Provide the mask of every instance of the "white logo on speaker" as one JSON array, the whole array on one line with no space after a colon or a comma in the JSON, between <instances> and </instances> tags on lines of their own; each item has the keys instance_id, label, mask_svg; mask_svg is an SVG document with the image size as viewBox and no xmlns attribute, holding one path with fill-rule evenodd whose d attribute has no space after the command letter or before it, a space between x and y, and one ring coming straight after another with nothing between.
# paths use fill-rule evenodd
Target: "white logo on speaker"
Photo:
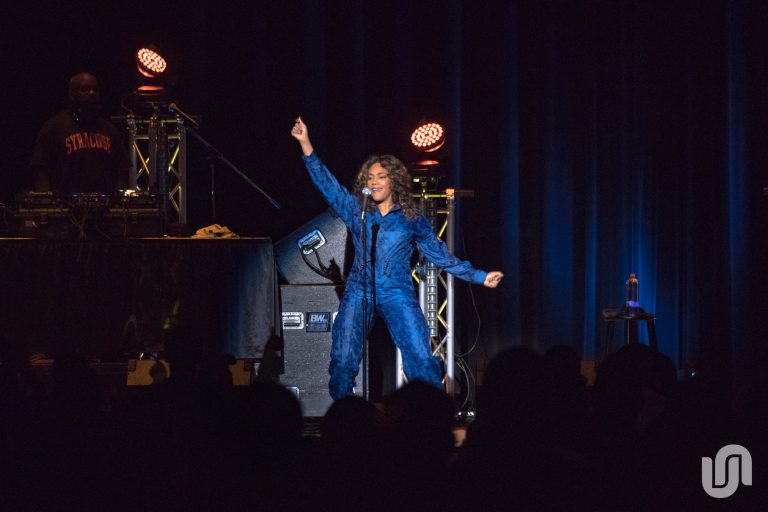
<instances>
[{"instance_id":1,"label":"white logo on speaker","mask_svg":"<svg viewBox=\"0 0 768 512\"><path fill-rule=\"evenodd\" d=\"M708 457L702 457L702 486L709 495L716 498L727 498L734 494L740 482L744 485L752 486L752 460L749 451L741 445L732 444L722 447L715 456L713 472L713 460Z\"/></svg>"},{"instance_id":2,"label":"white logo on speaker","mask_svg":"<svg viewBox=\"0 0 768 512\"><path fill-rule=\"evenodd\" d=\"M296 330L304 328L304 316L302 312L282 312L282 324L283 330Z\"/></svg>"}]
</instances>

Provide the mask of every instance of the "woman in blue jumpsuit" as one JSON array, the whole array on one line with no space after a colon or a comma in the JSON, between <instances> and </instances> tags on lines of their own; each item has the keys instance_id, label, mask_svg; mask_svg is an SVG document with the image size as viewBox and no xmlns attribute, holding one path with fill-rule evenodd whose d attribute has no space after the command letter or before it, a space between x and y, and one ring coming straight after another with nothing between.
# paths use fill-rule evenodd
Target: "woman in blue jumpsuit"
<instances>
[{"instance_id":1,"label":"woman in blue jumpsuit","mask_svg":"<svg viewBox=\"0 0 768 512\"><path fill-rule=\"evenodd\" d=\"M401 350L405 374L409 380L419 379L440 387L442 378L439 360L431 354L429 328L415 295L411 278L410 259L415 247L439 267L461 279L495 288L503 276L501 272L487 272L474 269L470 263L456 258L436 236L430 223L416 208L410 194L411 179L403 164L391 155L370 157L362 166L355 182L356 195L351 193L337 181L314 152L306 125L298 117L290 134L301 144L304 161L312 181L338 216L342 219L350 231L355 251L354 259L333 327L329 387L332 398L337 399L352 394L362 354L362 329L370 330L375 313L382 316L395 344ZM368 255L366 268L362 268L362 242L360 235L362 206L359 191L366 186L372 191L367 213L366 251ZM362 302L363 280L366 280L367 318L363 319ZM371 244L376 239L375 252L371 254Z\"/></svg>"}]
</instances>

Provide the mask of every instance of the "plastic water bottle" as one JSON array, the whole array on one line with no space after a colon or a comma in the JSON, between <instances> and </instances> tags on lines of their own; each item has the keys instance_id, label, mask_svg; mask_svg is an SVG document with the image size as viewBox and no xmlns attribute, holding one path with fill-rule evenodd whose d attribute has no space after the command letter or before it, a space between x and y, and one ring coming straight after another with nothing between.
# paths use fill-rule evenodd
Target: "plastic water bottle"
<instances>
[{"instance_id":1,"label":"plastic water bottle","mask_svg":"<svg viewBox=\"0 0 768 512\"><path fill-rule=\"evenodd\" d=\"M630 273L629 279L626 282L626 307L631 308L639 308L639 282L635 274L636 273Z\"/></svg>"}]
</instances>

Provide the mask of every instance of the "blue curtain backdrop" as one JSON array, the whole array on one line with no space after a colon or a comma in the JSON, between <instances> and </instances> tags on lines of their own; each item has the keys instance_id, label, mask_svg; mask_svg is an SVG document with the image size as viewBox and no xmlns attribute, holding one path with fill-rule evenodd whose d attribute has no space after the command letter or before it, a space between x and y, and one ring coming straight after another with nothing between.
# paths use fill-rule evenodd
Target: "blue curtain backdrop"
<instances>
[{"instance_id":1,"label":"blue curtain backdrop","mask_svg":"<svg viewBox=\"0 0 768 512\"><path fill-rule=\"evenodd\" d=\"M3 57L8 76L3 103L5 114L3 200L28 184L25 167L38 125L66 102L66 80L73 72L90 68L101 80L104 105L118 112L119 97L137 85L131 54L143 40L173 47L181 65L172 100L203 118L203 134L285 207L277 212L222 166L217 173L218 221L243 234L280 238L325 208L304 174L295 144L287 134L294 116L303 114L320 154L347 184L368 153L392 152L410 161L407 139L412 126L422 117L439 118L449 131L443 156L447 185L476 190L477 197L459 204L459 253L484 268L500 268L507 278L497 291L461 287L459 339L466 349L474 340L477 321L471 305L474 298L482 320L481 343L474 353L481 361L504 347L522 344L543 350L557 343L571 344L589 360L601 354L602 308L620 306L629 272L639 275L641 306L656 313L660 349L681 366L714 360L740 373L755 369L764 350L766 302L765 198L761 190L768 180L767 128L768 54L762 38L768 15L763 1L653 2L628 0L486 2L438 1L333 1L167 2L160 15L148 16L158 3L140 1L121 11L76 0L65 5L15 7ZM190 194L194 227L210 223L208 164L201 149L190 144Z\"/></svg>"}]
</instances>

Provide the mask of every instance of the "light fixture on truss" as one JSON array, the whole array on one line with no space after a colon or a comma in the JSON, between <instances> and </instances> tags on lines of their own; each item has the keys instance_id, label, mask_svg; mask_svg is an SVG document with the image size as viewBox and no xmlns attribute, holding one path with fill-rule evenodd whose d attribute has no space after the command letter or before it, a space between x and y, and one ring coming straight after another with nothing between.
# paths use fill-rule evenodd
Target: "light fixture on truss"
<instances>
[{"instance_id":1,"label":"light fixture on truss","mask_svg":"<svg viewBox=\"0 0 768 512\"><path fill-rule=\"evenodd\" d=\"M412 149L417 155L411 164L411 172L415 182L423 187L430 187L435 185L443 176L441 161L438 158L446 142L446 131L442 123L427 119L422 119L411 134L410 139Z\"/></svg>"},{"instance_id":2,"label":"light fixture on truss","mask_svg":"<svg viewBox=\"0 0 768 512\"><path fill-rule=\"evenodd\" d=\"M136 93L140 101L151 102L164 102L166 96L167 88L172 85L175 79L173 70L175 61L168 50L162 50L156 44L148 44L138 48L135 54L136 67L139 73L139 82Z\"/></svg>"}]
</instances>

